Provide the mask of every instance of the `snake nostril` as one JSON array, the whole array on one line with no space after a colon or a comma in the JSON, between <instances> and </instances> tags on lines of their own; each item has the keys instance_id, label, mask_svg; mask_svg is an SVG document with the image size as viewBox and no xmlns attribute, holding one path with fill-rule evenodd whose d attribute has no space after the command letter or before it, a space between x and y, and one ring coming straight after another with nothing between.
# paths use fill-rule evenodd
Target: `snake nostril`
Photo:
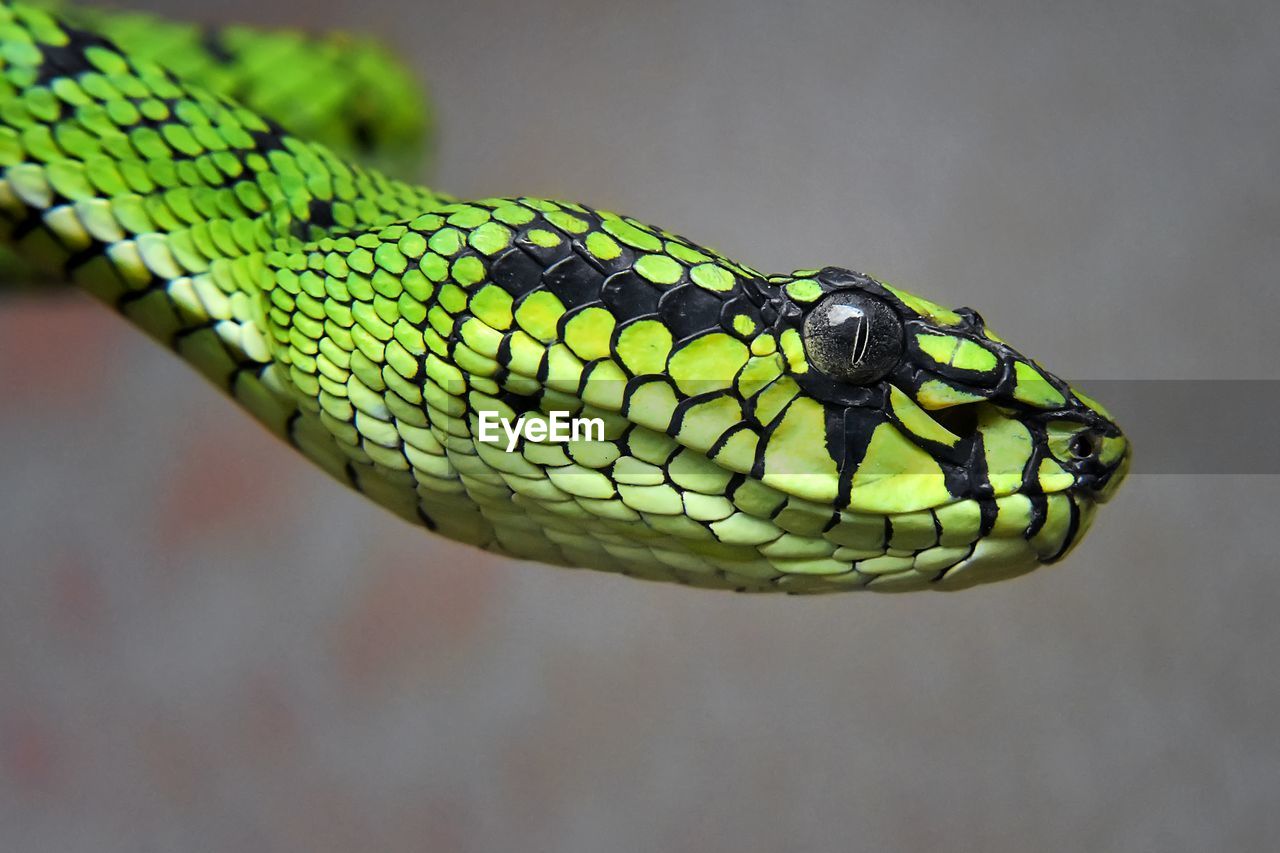
<instances>
[{"instance_id":1,"label":"snake nostril","mask_svg":"<svg viewBox=\"0 0 1280 853\"><path fill-rule=\"evenodd\" d=\"M1095 436L1089 433L1080 433L1073 437L1069 444L1069 449L1073 456L1079 459L1087 459L1094 456L1098 451L1100 445Z\"/></svg>"}]
</instances>

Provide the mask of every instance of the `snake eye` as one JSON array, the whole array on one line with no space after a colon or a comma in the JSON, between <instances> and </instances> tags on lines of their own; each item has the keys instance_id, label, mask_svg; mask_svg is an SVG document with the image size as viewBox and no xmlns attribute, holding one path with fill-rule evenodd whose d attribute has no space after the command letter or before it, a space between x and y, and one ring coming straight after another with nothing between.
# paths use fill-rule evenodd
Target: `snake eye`
<instances>
[{"instance_id":1,"label":"snake eye","mask_svg":"<svg viewBox=\"0 0 1280 853\"><path fill-rule=\"evenodd\" d=\"M805 348L811 363L824 373L836 379L855 384L867 384L881 378L898 363L904 348L904 330L898 314L884 302L856 290L844 290L831 293L818 302L805 318L802 335Z\"/></svg>"}]
</instances>

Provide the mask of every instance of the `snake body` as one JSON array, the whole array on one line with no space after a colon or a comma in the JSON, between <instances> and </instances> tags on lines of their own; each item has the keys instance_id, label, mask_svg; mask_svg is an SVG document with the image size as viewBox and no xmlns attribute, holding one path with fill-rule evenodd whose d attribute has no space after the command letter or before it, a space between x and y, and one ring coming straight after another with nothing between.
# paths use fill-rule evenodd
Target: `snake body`
<instances>
[{"instance_id":1,"label":"snake body","mask_svg":"<svg viewBox=\"0 0 1280 853\"><path fill-rule=\"evenodd\" d=\"M1103 407L1007 345L970 309L951 310L869 276L830 266L770 276L660 228L580 204L523 197L457 201L354 162L360 157L406 168L413 158L392 153L423 131L394 63L360 43L275 34L228 37L149 20L5 2L0 5L0 226L5 243L38 275L73 281L180 355L270 429L330 474L404 517L448 537L515 557L705 587L788 592L955 589L1016 575L1063 558L1128 469L1128 442ZM282 42L319 62L349 47L376 58L323 108L263 115L273 103L237 62ZM486 413L526 424L559 412L598 420L604 434L570 441L481 441L478 420Z\"/></svg>"}]
</instances>

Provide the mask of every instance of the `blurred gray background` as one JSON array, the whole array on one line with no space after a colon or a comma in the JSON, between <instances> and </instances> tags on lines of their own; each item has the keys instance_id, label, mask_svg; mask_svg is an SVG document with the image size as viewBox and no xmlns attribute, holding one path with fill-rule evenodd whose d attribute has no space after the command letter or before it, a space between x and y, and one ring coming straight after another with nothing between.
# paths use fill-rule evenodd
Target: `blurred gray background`
<instances>
[{"instance_id":1,"label":"blurred gray background","mask_svg":"<svg viewBox=\"0 0 1280 853\"><path fill-rule=\"evenodd\" d=\"M293 457L181 364L84 299L0 305L0 848L18 851L386 850L441 851L1272 850L1280 840L1278 477L1135 475L1067 564L1005 584L954 595L743 598L499 561L408 528ZM1280 13L1274 3L593 2L345 3L150 2L148 8L209 19L376 32L399 49L435 90L443 133L434 182L462 196L531 194L577 199L656 222L767 270L838 264L868 271L942 302L975 306L1012 343L1072 380L1272 378L1279 355L1280 186L1277 182ZM1216 419L1228 445L1243 416L1192 405L1157 423L1132 413L1136 440ZM1124 423L1128 400L1105 399Z\"/></svg>"}]
</instances>

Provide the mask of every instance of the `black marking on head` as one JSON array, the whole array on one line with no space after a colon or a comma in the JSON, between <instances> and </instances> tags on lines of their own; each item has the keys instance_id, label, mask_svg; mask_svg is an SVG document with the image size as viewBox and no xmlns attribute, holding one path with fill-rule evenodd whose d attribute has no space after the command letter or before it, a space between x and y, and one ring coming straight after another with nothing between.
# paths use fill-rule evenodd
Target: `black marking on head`
<instances>
[{"instance_id":1,"label":"black marking on head","mask_svg":"<svg viewBox=\"0 0 1280 853\"><path fill-rule=\"evenodd\" d=\"M662 294L660 290L630 270L613 274L606 279L601 287L600 298L620 323L630 320L651 316L657 313L659 301Z\"/></svg>"},{"instance_id":2,"label":"black marking on head","mask_svg":"<svg viewBox=\"0 0 1280 853\"><path fill-rule=\"evenodd\" d=\"M1031 519L1024 535L1028 540L1032 537L1043 527L1047 520L1048 508L1048 498L1043 494L1028 495L1031 505Z\"/></svg>"},{"instance_id":3,"label":"black marking on head","mask_svg":"<svg viewBox=\"0 0 1280 853\"><path fill-rule=\"evenodd\" d=\"M1061 559L1071 547L1079 533L1080 519L1080 510L1076 500L1070 493L1066 493L1070 508L1070 518L1067 531L1061 546L1057 552L1041 561L1047 563L1052 563Z\"/></svg>"},{"instance_id":4,"label":"black marking on head","mask_svg":"<svg viewBox=\"0 0 1280 853\"><path fill-rule=\"evenodd\" d=\"M736 290L758 308L762 308L770 302L777 294L777 288L758 278L744 278L734 275L738 282Z\"/></svg>"},{"instance_id":5,"label":"black marking on head","mask_svg":"<svg viewBox=\"0 0 1280 853\"><path fill-rule=\"evenodd\" d=\"M966 466L968 482L969 482L968 495L976 499L989 499L994 497L994 489L991 484L983 444L980 437L972 441L969 459Z\"/></svg>"},{"instance_id":6,"label":"black marking on head","mask_svg":"<svg viewBox=\"0 0 1280 853\"><path fill-rule=\"evenodd\" d=\"M978 536L979 539L987 537L993 529L998 515L998 506L995 500L991 498L983 498L978 501L980 520Z\"/></svg>"},{"instance_id":7,"label":"black marking on head","mask_svg":"<svg viewBox=\"0 0 1280 853\"><path fill-rule=\"evenodd\" d=\"M690 284L671 289L662 295L659 305L659 316L671 333L674 341L678 342L718 327L722 301L710 292L698 286Z\"/></svg>"},{"instance_id":8,"label":"black marking on head","mask_svg":"<svg viewBox=\"0 0 1280 853\"><path fill-rule=\"evenodd\" d=\"M557 229L541 218L537 218L521 228L513 240L513 244L526 252L543 265L544 269L550 267L573 251L570 241ZM535 230L544 230L555 234L561 238L554 246L548 247L537 244L529 236L529 232Z\"/></svg>"},{"instance_id":9,"label":"black marking on head","mask_svg":"<svg viewBox=\"0 0 1280 853\"><path fill-rule=\"evenodd\" d=\"M777 310L772 304L766 304L760 308L761 319L767 328L774 328L777 326L779 317Z\"/></svg>"},{"instance_id":10,"label":"black marking on head","mask_svg":"<svg viewBox=\"0 0 1280 853\"><path fill-rule=\"evenodd\" d=\"M806 394L826 403L839 406L867 408L882 410L887 409L887 390L880 382L867 385L853 385L835 380L814 368L802 374L793 374L792 377Z\"/></svg>"},{"instance_id":11,"label":"black marking on head","mask_svg":"<svg viewBox=\"0 0 1280 853\"><path fill-rule=\"evenodd\" d=\"M732 502L737 490L748 480L747 475L739 472L734 472L726 485L724 492L726 498Z\"/></svg>"},{"instance_id":12,"label":"black marking on head","mask_svg":"<svg viewBox=\"0 0 1280 853\"><path fill-rule=\"evenodd\" d=\"M582 234L571 241L572 249L585 261L598 270L606 277L614 273L630 269L633 265L635 256L633 251L624 245L619 245L620 255L610 260L606 260L596 257L587 248Z\"/></svg>"},{"instance_id":13,"label":"black marking on head","mask_svg":"<svg viewBox=\"0 0 1280 853\"><path fill-rule=\"evenodd\" d=\"M861 273L843 268L828 266L819 270L815 278L826 290L833 290L855 288L866 288L877 283L871 278Z\"/></svg>"},{"instance_id":14,"label":"black marking on head","mask_svg":"<svg viewBox=\"0 0 1280 853\"><path fill-rule=\"evenodd\" d=\"M827 451L834 461L838 471L843 468L847 455L848 443L847 439L846 408L834 406L824 404L825 433L824 440Z\"/></svg>"},{"instance_id":15,"label":"black marking on head","mask_svg":"<svg viewBox=\"0 0 1280 853\"><path fill-rule=\"evenodd\" d=\"M953 312L962 318L970 328L980 335L985 331L985 320L978 312L971 308L965 307L960 307Z\"/></svg>"},{"instance_id":16,"label":"black marking on head","mask_svg":"<svg viewBox=\"0 0 1280 853\"><path fill-rule=\"evenodd\" d=\"M839 483L835 505L841 508L849 507L852 489L852 479L863 459L875 428L886 420L884 414L877 410L853 406L844 408L828 407L829 412L833 409L842 415L841 422L838 426L828 415L827 426L827 445L834 458L838 458ZM840 435L834 435L833 430L841 430Z\"/></svg>"},{"instance_id":17,"label":"black marking on head","mask_svg":"<svg viewBox=\"0 0 1280 853\"><path fill-rule=\"evenodd\" d=\"M968 465L962 460L955 462L944 459L937 460L944 476L944 484L950 494L964 497L970 495L971 489L970 471Z\"/></svg>"},{"instance_id":18,"label":"black marking on head","mask_svg":"<svg viewBox=\"0 0 1280 853\"><path fill-rule=\"evenodd\" d=\"M930 417L945 429L965 441L973 440L979 431L978 411L975 406L965 404L927 412Z\"/></svg>"},{"instance_id":19,"label":"black marking on head","mask_svg":"<svg viewBox=\"0 0 1280 853\"><path fill-rule=\"evenodd\" d=\"M42 54L41 62L36 69L35 86L45 85L59 77L74 77L97 70L87 57L87 48L98 47L123 55L114 44L97 34L67 26L63 24L60 29L68 36L67 44L59 46L42 43L38 45Z\"/></svg>"},{"instance_id":20,"label":"black marking on head","mask_svg":"<svg viewBox=\"0 0 1280 853\"><path fill-rule=\"evenodd\" d=\"M1029 496L1043 495L1043 487L1039 478L1039 468L1042 461L1048 454L1047 444L1043 432L1033 424L1026 424L1032 438L1032 447L1031 452L1023 470L1021 492Z\"/></svg>"},{"instance_id":21,"label":"black marking on head","mask_svg":"<svg viewBox=\"0 0 1280 853\"><path fill-rule=\"evenodd\" d=\"M829 519L822 529L821 533L825 534L838 526L841 520L841 514L839 510L833 510Z\"/></svg>"},{"instance_id":22,"label":"black marking on head","mask_svg":"<svg viewBox=\"0 0 1280 853\"><path fill-rule=\"evenodd\" d=\"M512 248L497 258L490 266L490 278L513 297L519 297L541 287L544 266L519 248Z\"/></svg>"},{"instance_id":23,"label":"black marking on head","mask_svg":"<svg viewBox=\"0 0 1280 853\"><path fill-rule=\"evenodd\" d=\"M567 309L583 306L599 301L603 277L599 272L576 254L570 254L547 269L542 275L542 280L549 291L558 297Z\"/></svg>"}]
</instances>

